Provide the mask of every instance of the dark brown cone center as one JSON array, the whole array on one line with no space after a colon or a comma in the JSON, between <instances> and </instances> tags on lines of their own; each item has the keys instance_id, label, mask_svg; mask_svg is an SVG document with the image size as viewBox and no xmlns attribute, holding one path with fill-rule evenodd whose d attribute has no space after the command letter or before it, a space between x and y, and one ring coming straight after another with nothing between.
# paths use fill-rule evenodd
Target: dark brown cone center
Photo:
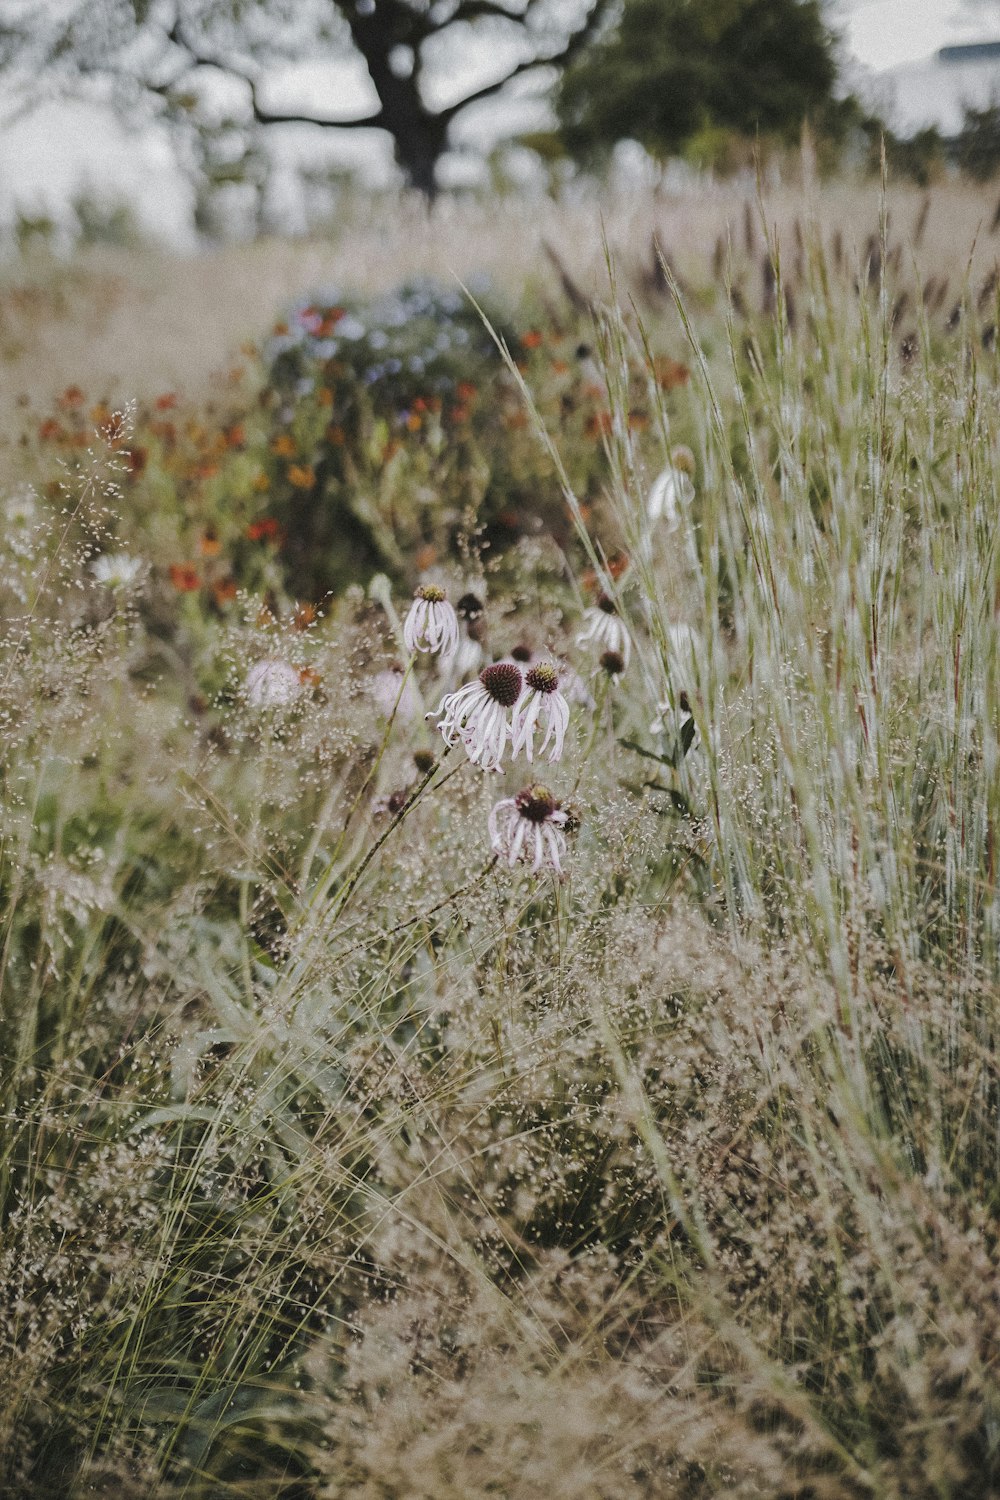
<instances>
[{"instance_id":1,"label":"dark brown cone center","mask_svg":"<svg viewBox=\"0 0 1000 1500\"><path fill-rule=\"evenodd\" d=\"M521 816L534 823L542 823L548 820L557 809L558 802L549 789L538 783L521 791L514 800Z\"/></svg>"},{"instance_id":2,"label":"dark brown cone center","mask_svg":"<svg viewBox=\"0 0 1000 1500\"><path fill-rule=\"evenodd\" d=\"M541 663L529 669L525 675L525 681L530 688L546 694L554 692L558 685L558 671L552 663Z\"/></svg>"},{"instance_id":3,"label":"dark brown cone center","mask_svg":"<svg viewBox=\"0 0 1000 1500\"><path fill-rule=\"evenodd\" d=\"M479 680L491 697L505 707L513 707L520 696L523 688L523 678L520 670L514 663L500 662L485 668L479 673Z\"/></svg>"}]
</instances>

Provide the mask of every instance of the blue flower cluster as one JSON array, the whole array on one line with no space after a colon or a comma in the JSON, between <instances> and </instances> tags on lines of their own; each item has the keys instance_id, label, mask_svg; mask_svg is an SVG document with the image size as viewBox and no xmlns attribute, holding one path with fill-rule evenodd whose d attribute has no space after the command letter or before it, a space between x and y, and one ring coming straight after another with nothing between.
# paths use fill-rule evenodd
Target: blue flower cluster
<instances>
[{"instance_id":1,"label":"blue flower cluster","mask_svg":"<svg viewBox=\"0 0 1000 1500\"><path fill-rule=\"evenodd\" d=\"M264 347L263 355L270 382L286 401L304 399L323 385L334 397L332 415L339 419L348 416L362 390L384 415L404 414L415 399L456 400L460 387L477 386L498 372L501 365L495 343L475 306L462 291L422 278L364 302L329 286L296 301ZM487 313L494 327L510 338L504 317L491 305ZM471 288L477 301L486 307L491 301L488 284Z\"/></svg>"}]
</instances>

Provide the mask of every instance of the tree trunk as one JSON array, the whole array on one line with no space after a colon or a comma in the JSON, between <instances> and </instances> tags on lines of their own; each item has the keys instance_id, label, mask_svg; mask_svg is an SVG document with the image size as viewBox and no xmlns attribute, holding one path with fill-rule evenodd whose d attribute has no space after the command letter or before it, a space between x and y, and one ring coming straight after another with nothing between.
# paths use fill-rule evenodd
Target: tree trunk
<instances>
[{"instance_id":1,"label":"tree trunk","mask_svg":"<svg viewBox=\"0 0 1000 1500\"><path fill-rule=\"evenodd\" d=\"M432 200L437 193L436 164L446 148L448 122L434 116L424 106L419 89L419 48L426 34L426 23L414 12L396 0L376 0L368 13L352 12L349 19L352 39L363 56L380 102L381 125L393 138L395 158L410 184ZM411 73L402 76L390 66L390 56L397 47L407 47L413 55L414 65Z\"/></svg>"}]
</instances>

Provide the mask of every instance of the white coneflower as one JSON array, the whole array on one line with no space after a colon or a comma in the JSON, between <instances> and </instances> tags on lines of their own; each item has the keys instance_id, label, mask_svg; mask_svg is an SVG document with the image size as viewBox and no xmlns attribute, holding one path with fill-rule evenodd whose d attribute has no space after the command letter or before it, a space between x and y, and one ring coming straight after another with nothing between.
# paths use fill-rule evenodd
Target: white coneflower
<instances>
[{"instance_id":1,"label":"white coneflower","mask_svg":"<svg viewBox=\"0 0 1000 1500\"><path fill-rule=\"evenodd\" d=\"M403 724L411 721L422 709L423 705L418 691L412 679L406 676L402 667L397 663L374 674L369 685L370 694L381 714L387 718L394 714Z\"/></svg>"},{"instance_id":2,"label":"white coneflower","mask_svg":"<svg viewBox=\"0 0 1000 1500\"><path fill-rule=\"evenodd\" d=\"M524 691L514 709L512 717L512 757L523 749L529 763L533 760L535 732L544 718L545 731L538 754L543 755L551 739L550 762L558 760L562 754L566 730L569 722L569 704L559 689L559 670L553 662L543 662L529 667L524 674Z\"/></svg>"},{"instance_id":3,"label":"white coneflower","mask_svg":"<svg viewBox=\"0 0 1000 1500\"><path fill-rule=\"evenodd\" d=\"M594 697L583 678L576 671L569 667L564 667L561 678L561 690L569 705L579 705L590 711L596 706Z\"/></svg>"},{"instance_id":4,"label":"white coneflower","mask_svg":"<svg viewBox=\"0 0 1000 1500\"><path fill-rule=\"evenodd\" d=\"M457 679L465 678L479 670L483 661L484 653L481 643L463 633L460 637L459 643L454 657L449 660L447 665L454 674Z\"/></svg>"},{"instance_id":5,"label":"white coneflower","mask_svg":"<svg viewBox=\"0 0 1000 1500\"><path fill-rule=\"evenodd\" d=\"M461 681L478 672L483 664L485 654L482 642L485 628L484 606L478 595L467 591L457 601L455 609L460 622L458 647L453 657L442 663L443 668L450 671L455 680Z\"/></svg>"},{"instance_id":6,"label":"white coneflower","mask_svg":"<svg viewBox=\"0 0 1000 1500\"><path fill-rule=\"evenodd\" d=\"M144 562L126 553L104 553L96 558L91 564L91 571L96 581L115 591L127 589L137 581L143 572Z\"/></svg>"},{"instance_id":7,"label":"white coneflower","mask_svg":"<svg viewBox=\"0 0 1000 1500\"><path fill-rule=\"evenodd\" d=\"M650 726L650 733L660 733L680 715L686 717L692 714L691 701L696 697L699 677L699 664L704 652L701 637L694 629L685 623L675 623L667 626L666 635L669 684L662 700L657 706L657 717Z\"/></svg>"},{"instance_id":8,"label":"white coneflower","mask_svg":"<svg viewBox=\"0 0 1000 1500\"><path fill-rule=\"evenodd\" d=\"M276 658L269 658L258 662L248 670L244 685L244 693L249 703L255 708L266 709L288 706L302 694L304 686L299 671L287 662Z\"/></svg>"},{"instance_id":9,"label":"white coneflower","mask_svg":"<svg viewBox=\"0 0 1000 1500\"><path fill-rule=\"evenodd\" d=\"M520 860L530 861L531 873L536 874L544 868L551 868L558 875L563 874L561 861L566 851L565 827L569 817L552 793L543 785L532 785L521 791L517 796L503 799L495 805L490 814L488 824L491 847L511 868Z\"/></svg>"},{"instance_id":10,"label":"white coneflower","mask_svg":"<svg viewBox=\"0 0 1000 1500\"><path fill-rule=\"evenodd\" d=\"M435 585L422 585L415 591L414 599L406 618L403 630L404 641L409 652L427 651L450 656L458 646L458 619L454 608L447 600L444 590Z\"/></svg>"},{"instance_id":11,"label":"white coneflower","mask_svg":"<svg viewBox=\"0 0 1000 1500\"><path fill-rule=\"evenodd\" d=\"M466 624L470 630L476 629L481 621L484 613L484 604L477 594L468 591L459 598L455 607L458 615Z\"/></svg>"},{"instance_id":12,"label":"white coneflower","mask_svg":"<svg viewBox=\"0 0 1000 1500\"><path fill-rule=\"evenodd\" d=\"M646 502L647 514L651 523L664 519L668 530L675 530L681 521L681 509L689 504L695 493L692 477L694 470L694 458L689 449L680 446L671 451L670 461L657 477L650 489Z\"/></svg>"},{"instance_id":13,"label":"white coneflower","mask_svg":"<svg viewBox=\"0 0 1000 1500\"><path fill-rule=\"evenodd\" d=\"M521 671L514 662L499 662L483 669L476 680L445 696L435 713L427 716L440 718L439 728L447 744L451 745L461 740L471 761L487 770L499 770L504 749L512 737L510 712L520 699L524 685Z\"/></svg>"},{"instance_id":14,"label":"white coneflower","mask_svg":"<svg viewBox=\"0 0 1000 1500\"><path fill-rule=\"evenodd\" d=\"M626 668L626 658L618 651L609 649L602 653L599 660L599 667L613 684L619 680Z\"/></svg>"},{"instance_id":15,"label":"white coneflower","mask_svg":"<svg viewBox=\"0 0 1000 1500\"><path fill-rule=\"evenodd\" d=\"M630 637L613 600L606 593L599 596L597 605L586 610L584 616L585 629L576 637L577 645L592 642L622 657L624 669L628 665L631 649Z\"/></svg>"}]
</instances>

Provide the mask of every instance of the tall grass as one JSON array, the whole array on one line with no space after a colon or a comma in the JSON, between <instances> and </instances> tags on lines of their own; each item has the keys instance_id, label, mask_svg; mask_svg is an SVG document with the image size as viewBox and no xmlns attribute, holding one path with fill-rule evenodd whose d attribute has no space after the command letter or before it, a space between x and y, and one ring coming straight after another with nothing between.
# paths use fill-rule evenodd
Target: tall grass
<instances>
[{"instance_id":1,"label":"tall grass","mask_svg":"<svg viewBox=\"0 0 1000 1500\"><path fill-rule=\"evenodd\" d=\"M245 599L234 616L167 615L148 576L113 590L93 577L95 550L147 553L163 518L130 517L98 450L54 499L12 495L3 549L3 1066L0 1463L10 1495L463 1497L990 1496L998 1487L997 1070L998 370L978 281L969 279L948 333L911 291L927 282L884 221L853 259L818 222L800 224L798 264L787 270L764 222L745 231L771 268L759 313L663 274L663 310L640 317L614 276L592 333L607 405L605 495L575 496L561 430L543 430L578 536L565 553L542 536L497 567L442 570L452 591L484 590L495 653L527 636L574 661L596 702L575 707L566 757L545 775L581 816L562 884L492 859L485 817L506 783L443 748L400 690L387 700L375 676L401 649L386 585L350 591L304 630L290 599ZM627 671L607 674L576 640L587 566L616 601L636 647ZM311 688L296 704L260 710L241 691L247 661L276 655L293 662ZM673 528L647 514L651 481L681 441L695 452L695 494ZM650 351L666 338L693 378L664 392ZM423 660L410 670L429 709L448 684ZM728 247L715 270L735 289L750 260ZM913 332L897 308L909 286Z\"/></svg>"}]
</instances>

